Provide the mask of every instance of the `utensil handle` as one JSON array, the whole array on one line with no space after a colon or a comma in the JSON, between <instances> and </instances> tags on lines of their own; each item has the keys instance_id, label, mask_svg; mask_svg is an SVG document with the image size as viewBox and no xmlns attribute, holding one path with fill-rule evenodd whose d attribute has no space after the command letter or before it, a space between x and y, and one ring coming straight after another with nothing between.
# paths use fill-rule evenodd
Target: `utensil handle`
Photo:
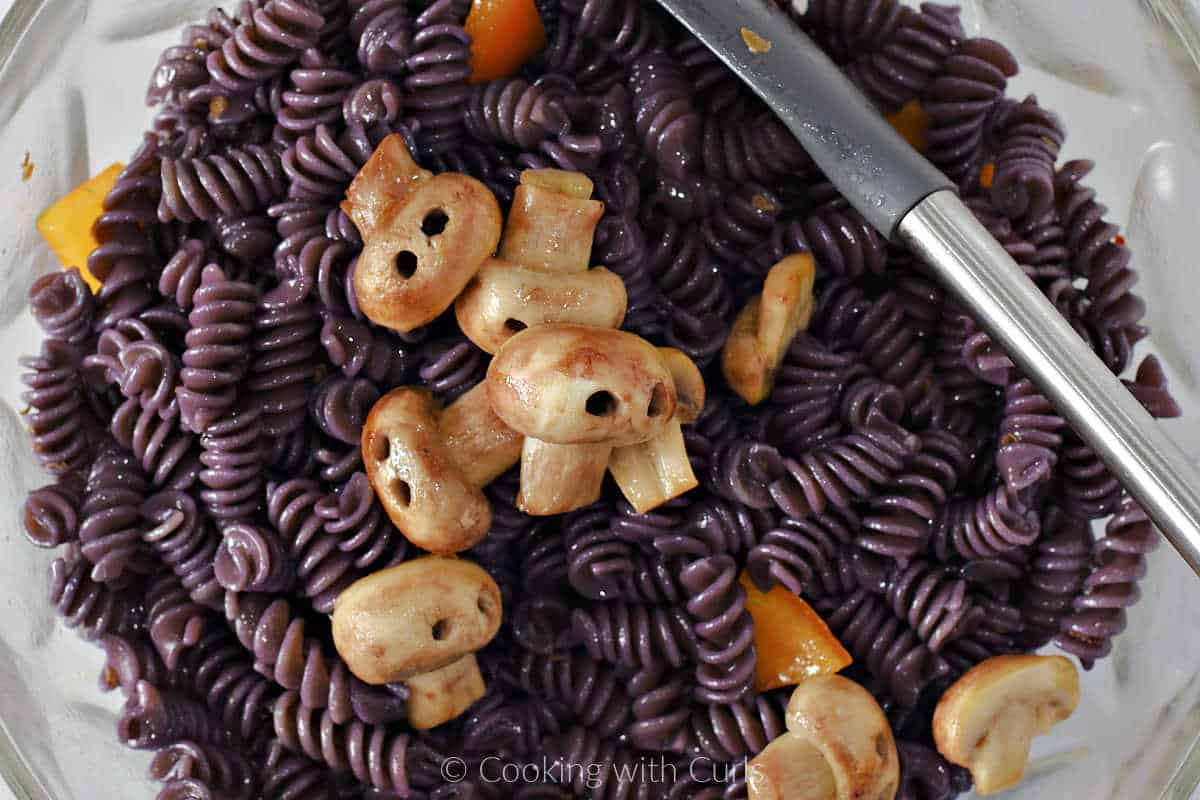
<instances>
[{"instance_id":1,"label":"utensil handle","mask_svg":"<svg viewBox=\"0 0 1200 800\"><path fill-rule=\"evenodd\" d=\"M1200 474L1140 403L1097 356L954 193L940 190L920 202L899 224L899 237L935 270L941 281L949 288L1100 457L1139 503L1193 570L1200 574Z\"/></svg>"}]
</instances>

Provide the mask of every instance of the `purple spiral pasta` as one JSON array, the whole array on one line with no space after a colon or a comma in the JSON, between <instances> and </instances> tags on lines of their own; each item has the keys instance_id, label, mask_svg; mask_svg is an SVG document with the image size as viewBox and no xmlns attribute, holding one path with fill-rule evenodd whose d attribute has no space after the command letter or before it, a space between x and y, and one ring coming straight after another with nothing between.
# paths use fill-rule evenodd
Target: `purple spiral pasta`
<instances>
[{"instance_id":1,"label":"purple spiral pasta","mask_svg":"<svg viewBox=\"0 0 1200 800\"><path fill-rule=\"evenodd\" d=\"M316 762L301 754L290 751L276 738L269 747L263 774L263 796L269 800L333 800L335 796L332 784L326 771Z\"/></svg>"},{"instance_id":2,"label":"purple spiral pasta","mask_svg":"<svg viewBox=\"0 0 1200 800\"><path fill-rule=\"evenodd\" d=\"M90 576L93 567L74 550L69 548L65 555L51 563L49 601L67 627L78 631L85 639L92 640L108 634L127 634L142 622L130 596L93 580Z\"/></svg>"},{"instance_id":3,"label":"purple spiral pasta","mask_svg":"<svg viewBox=\"0 0 1200 800\"><path fill-rule=\"evenodd\" d=\"M1057 452L1062 443L1061 429L1066 425L1048 400L1035 389L1030 381L1022 379L1006 388L1004 409L998 432L1000 437L996 458L997 470L1007 486L1014 490L1023 490L1049 479L1058 458Z\"/></svg>"},{"instance_id":4,"label":"purple spiral pasta","mask_svg":"<svg viewBox=\"0 0 1200 800\"><path fill-rule=\"evenodd\" d=\"M950 764L933 749L918 743L904 740L896 742L900 771L897 800L951 800L961 792L969 789L969 776L964 779L963 770Z\"/></svg>"},{"instance_id":5,"label":"purple spiral pasta","mask_svg":"<svg viewBox=\"0 0 1200 800\"><path fill-rule=\"evenodd\" d=\"M286 482L275 488L269 493L268 512L271 523L286 542L295 561L297 574L305 595L311 599L314 608L321 613L331 613L337 595L358 576L351 572L353 557L339 547L339 539L326 532L322 519L316 514L315 509L325 495L315 482L300 479Z\"/></svg>"},{"instance_id":6,"label":"purple spiral pasta","mask_svg":"<svg viewBox=\"0 0 1200 800\"><path fill-rule=\"evenodd\" d=\"M1022 636L1022 646L1032 649L1048 643L1057 632L1062 621L1071 611L1073 601L1082 588L1091 566L1093 545L1088 524L1084 521L1073 519L1053 509L1047 513L1046 529L1037 544L1021 594L1021 611L1025 626Z\"/></svg>"},{"instance_id":7,"label":"purple spiral pasta","mask_svg":"<svg viewBox=\"0 0 1200 800\"><path fill-rule=\"evenodd\" d=\"M296 690L305 706L316 709L329 709L329 719L339 723L353 719L355 714L350 697L351 678L345 665L337 656L330 656L320 641L306 635L304 620L296 616L286 599L263 594L240 594L229 592L225 600L225 617L231 624L238 639L253 655L257 669L285 689Z\"/></svg>"},{"instance_id":8,"label":"purple spiral pasta","mask_svg":"<svg viewBox=\"0 0 1200 800\"><path fill-rule=\"evenodd\" d=\"M197 741L206 744L225 744L225 738L219 726L202 704L182 693L170 690L163 691L144 681L140 681L126 703L118 722L118 736L126 745L135 749L157 749L182 740Z\"/></svg>"},{"instance_id":9,"label":"purple spiral pasta","mask_svg":"<svg viewBox=\"0 0 1200 800\"><path fill-rule=\"evenodd\" d=\"M320 341L330 362L348 377L353 378L360 376L385 386L390 386L402 383L408 378L417 360L413 351L386 333L373 328L363 322L346 317L328 315L321 327Z\"/></svg>"},{"instance_id":10,"label":"purple spiral pasta","mask_svg":"<svg viewBox=\"0 0 1200 800\"><path fill-rule=\"evenodd\" d=\"M915 704L922 690L932 680L945 672L946 665L938 660L903 621L893 615L881 599L861 589L851 594L825 617L831 628L857 660L864 663L874 676L885 682L891 695L904 706Z\"/></svg>"},{"instance_id":11,"label":"purple spiral pasta","mask_svg":"<svg viewBox=\"0 0 1200 800\"><path fill-rule=\"evenodd\" d=\"M629 82L632 92L635 124L644 149L656 162L660 171L671 177L679 179L689 172L697 152L703 122L692 102L691 89L684 66L665 51L656 50L638 58L629 65Z\"/></svg>"},{"instance_id":12,"label":"purple spiral pasta","mask_svg":"<svg viewBox=\"0 0 1200 800\"><path fill-rule=\"evenodd\" d=\"M261 296L254 322L253 359L249 368L247 387L261 416L264 434L271 437L285 436L303 425L310 388L317 372L318 334L320 323L316 313L307 300L307 287L302 279L283 282Z\"/></svg>"},{"instance_id":13,"label":"purple spiral pasta","mask_svg":"<svg viewBox=\"0 0 1200 800\"><path fill-rule=\"evenodd\" d=\"M696 670L697 696L703 702L712 704L731 703L747 695L753 687L755 656L752 619L745 607L746 597L745 590L737 581L738 571L736 562L726 554L693 561L681 571L679 579L682 587L688 594L687 610L696 621L694 627L698 642L697 655L699 662Z\"/></svg>"},{"instance_id":14,"label":"purple spiral pasta","mask_svg":"<svg viewBox=\"0 0 1200 800\"><path fill-rule=\"evenodd\" d=\"M23 506L22 519L27 539L37 547L52 548L78 540L85 486L83 479L76 473L64 473L54 483L38 488L28 495Z\"/></svg>"},{"instance_id":15,"label":"purple spiral pasta","mask_svg":"<svg viewBox=\"0 0 1200 800\"><path fill-rule=\"evenodd\" d=\"M921 450L913 459L910 467L896 476L892 485L881 488L880 495L870 501L871 511L863 517L863 530L856 541L864 549L900 560L911 558L925 548L932 531L932 527L939 517L939 510L949 499L966 476L970 458L966 443L949 432L934 429L922 434Z\"/></svg>"},{"instance_id":16,"label":"purple spiral pasta","mask_svg":"<svg viewBox=\"0 0 1200 800\"><path fill-rule=\"evenodd\" d=\"M629 65L652 49L660 46L661 33L657 23L640 3L635 0L617 0L613 3L600 0L563 0L562 7L572 18L578 35L588 38L618 63Z\"/></svg>"},{"instance_id":17,"label":"purple spiral pasta","mask_svg":"<svg viewBox=\"0 0 1200 800\"><path fill-rule=\"evenodd\" d=\"M299 138L283 155L282 169L289 183L287 191L290 199L319 200L334 198L343 194L353 178L367 161L381 137L375 136L362 127L352 126L340 131L320 123L314 131Z\"/></svg>"},{"instance_id":18,"label":"purple spiral pasta","mask_svg":"<svg viewBox=\"0 0 1200 800\"><path fill-rule=\"evenodd\" d=\"M190 328L186 337L187 348L183 354L182 385L177 391L183 426L196 433L203 433L213 422L227 414L235 404L237 383L246 375L249 347L249 341L257 298L256 289L248 283L228 279L219 267L210 264L204 268L199 286L193 296L193 307L189 315Z\"/></svg>"},{"instance_id":19,"label":"purple spiral pasta","mask_svg":"<svg viewBox=\"0 0 1200 800\"><path fill-rule=\"evenodd\" d=\"M693 711L691 682L684 673L664 674L658 670L646 670L635 674L629 683L634 721L629 727L629 740L639 749L663 752L687 752L694 744L690 722Z\"/></svg>"},{"instance_id":20,"label":"purple spiral pasta","mask_svg":"<svg viewBox=\"0 0 1200 800\"><path fill-rule=\"evenodd\" d=\"M66 270L53 272L39 278L29 290L30 305L36 320L49 337L75 344L81 343L91 335L95 311L95 302L92 294L77 267Z\"/></svg>"},{"instance_id":21,"label":"purple spiral pasta","mask_svg":"<svg viewBox=\"0 0 1200 800\"><path fill-rule=\"evenodd\" d=\"M927 89L923 103L930 120L927 157L952 179L965 186L972 181L983 162L982 148L986 121L993 108L1003 95L1008 78L1016 74L1017 66L1013 56L1003 45L988 39L972 38L963 42L955 53L946 60L944 72L934 79Z\"/></svg>"},{"instance_id":22,"label":"purple spiral pasta","mask_svg":"<svg viewBox=\"0 0 1200 800\"><path fill-rule=\"evenodd\" d=\"M981 600L980 605L983 611L978 624L966 635L949 644L941 654L954 674L960 674L990 657L1018 652L1025 625L1019 609L1009 604L994 600Z\"/></svg>"},{"instance_id":23,"label":"purple spiral pasta","mask_svg":"<svg viewBox=\"0 0 1200 800\"><path fill-rule=\"evenodd\" d=\"M199 493L209 515L222 527L232 522L248 519L262 507L263 427L259 411L255 408L235 408L225 416L212 422L200 438L201 449L200 460L204 468L199 472L199 479L206 488Z\"/></svg>"},{"instance_id":24,"label":"purple spiral pasta","mask_svg":"<svg viewBox=\"0 0 1200 800\"><path fill-rule=\"evenodd\" d=\"M1125 609L1140 597L1138 582L1146 573L1145 557L1158 546L1159 536L1140 506L1129 497L1123 497L1115 514L1106 525L1105 534L1096 543L1096 564L1085 580L1081 593L1074 599L1073 612L1060 621L1060 634L1054 639L1057 645L1080 658L1087 669L1111 651L1111 639L1126 627Z\"/></svg>"},{"instance_id":25,"label":"purple spiral pasta","mask_svg":"<svg viewBox=\"0 0 1200 800\"><path fill-rule=\"evenodd\" d=\"M296 579L297 564L278 534L263 527L237 521L222 529L222 540L215 557L214 568L218 581L230 592L284 592L292 587Z\"/></svg>"},{"instance_id":26,"label":"purple spiral pasta","mask_svg":"<svg viewBox=\"0 0 1200 800\"><path fill-rule=\"evenodd\" d=\"M161 167L161 198L158 208L158 216L161 222L211 220L220 215L230 216L248 214L268 206L286 192L286 172L277 155L268 148L255 144L229 150L226 154L189 158L164 158Z\"/></svg>"},{"instance_id":27,"label":"purple spiral pasta","mask_svg":"<svg viewBox=\"0 0 1200 800\"><path fill-rule=\"evenodd\" d=\"M171 686L175 679L167 670L150 638L144 633L108 634L101 637L99 643L105 654L105 661L99 679L99 687L102 692L109 692L119 688L125 698L131 694L139 681L144 680L154 686Z\"/></svg>"},{"instance_id":28,"label":"purple spiral pasta","mask_svg":"<svg viewBox=\"0 0 1200 800\"><path fill-rule=\"evenodd\" d=\"M540 697L562 703L577 716L579 723L601 736L612 736L621 733L629 722L631 713L629 696L611 669L577 649L561 657L548 657L526 652L521 655L517 669L521 686L524 690Z\"/></svg>"},{"instance_id":29,"label":"purple spiral pasta","mask_svg":"<svg viewBox=\"0 0 1200 800\"><path fill-rule=\"evenodd\" d=\"M800 334L792 341L776 374L776 381L765 408L757 421L755 433L760 440L776 442L788 455L798 456L818 445L834 438L843 432L843 427L837 415L842 395L848 385L867 374L867 368L848 353L835 352L820 341L806 334Z\"/></svg>"},{"instance_id":30,"label":"purple spiral pasta","mask_svg":"<svg viewBox=\"0 0 1200 800\"><path fill-rule=\"evenodd\" d=\"M164 783L157 800L215 800L222 797L231 800L250 800L255 794L257 781L253 765L245 755L233 749L183 740L159 749L153 757L149 771L151 777Z\"/></svg>"},{"instance_id":31,"label":"purple spiral pasta","mask_svg":"<svg viewBox=\"0 0 1200 800\"><path fill-rule=\"evenodd\" d=\"M142 540L158 553L160 559L176 574L185 590L195 602L219 611L223 602L223 589L214 576L213 563L218 544L216 533L202 516L192 496L179 491L167 490L153 495L142 504L140 512L147 525L141 531Z\"/></svg>"},{"instance_id":32,"label":"purple spiral pasta","mask_svg":"<svg viewBox=\"0 0 1200 800\"><path fill-rule=\"evenodd\" d=\"M357 59L360 66L368 73L402 74L407 68L407 57L411 49L412 22L406 0L351 0L348 4L352 13L349 23L349 34L357 48Z\"/></svg>"},{"instance_id":33,"label":"purple spiral pasta","mask_svg":"<svg viewBox=\"0 0 1200 800\"><path fill-rule=\"evenodd\" d=\"M810 169L811 161L799 143L778 118L769 112L763 111L749 119L737 117L706 115L701 136L700 163L708 176L717 180L736 183L754 181L769 183L778 178L806 173Z\"/></svg>"},{"instance_id":34,"label":"purple spiral pasta","mask_svg":"<svg viewBox=\"0 0 1200 800\"><path fill-rule=\"evenodd\" d=\"M536 150L541 142L569 129L570 121L557 95L535 84L530 84L518 78L497 80L479 84L471 89L464 114L467 132L481 142L501 142L527 150Z\"/></svg>"},{"instance_id":35,"label":"purple spiral pasta","mask_svg":"<svg viewBox=\"0 0 1200 800\"><path fill-rule=\"evenodd\" d=\"M747 261L746 254L755 250L772 229L784 205L782 198L766 186L752 183L727 194L713 204L703 222L705 241L714 257L723 265L736 266L742 265ZM764 277L755 265L749 271L757 279ZM744 295L746 291L739 291L738 295Z\"/></svg>"},{"instance_id":36,"label":"purple spiral pasta","mask_svg":"<svg viewBox=\"0 0 1200 800\"><path fill-rule=\"evenodd\" d=\"M384 791L407 795L409 791L408 766L409 734L397 732L390 733L355 720L346 725L327 722L328 713L307 708L301 704L299 693L290 691L284 693L274 705L274 725L276 736L284 746L324 763L335 770L352 772L357 779Z\"/></svg>"},{"instance_id":37,"label":"purple spiral pasta","mask_svg":"<svg viewBox=\"0 0 1200 800\"><path fill-rule=\"evenodd\" d=\"M304 52L300 57L299 64L290 74L290 88L281 94L282 106L276 116L278 127L284 131L283 137L293 140L311 132L319 125L329 125L341 120L342 107L359 80L353 71L339 68L326 54L315 48Z\"/></svg>"},{"instance_id":38,"label":"purple spiral pasta","mask_svg":"<svg viewBox=\"0 0 1200 800\"><path fill-rule=\"evenodd\" d=\"M55 475L86 468L91 458L88 411L85 406L79 373L80 353L71 345L56 338L44 341L40 356L22 358L20 364L28 370L21 377L26 389L21 398L29 409L25 415L25 423L31 434L34 451L43 467Z\"/></svg>"},{"instance_id":39,"label":"purple spiral pasta","mask_svg":"<svg viewBox=\"0 0 1200 800\"><path fill-rule=\"evenodd\" d=\"M692 625L680 608L652 606L615 601L574 608L573 627L579 639L593 658L635 670L665 666L680 667L697 653L697 644Z\"/></svg>"},{"instance_id":40,"label":"purple spiral pasta","mask_svg":"<svg viewBox=\"0 0 1200 800\"><path fill-rule=\"evenodd\" d=\"M787 243L787 250L811 249L820 268L827 269L835 275L856 278L866 274L882 274L888 265L885 242L855 209L837 206L817 208L800 222L799 231L793 233Z\"/></svg>"},{"instance_id":41,"label":"purple spiral pasta","mask_svg":"<svg viewBox=\"0 0 1200 800\"><path fill-rule=\"evenodd\" d=\"M1017 492L1001 485L976 498L960 497L946 505L932 532L932 543L939 559L944 560L953 552L968 560L994 557L1034 543L1040 532L1040 519L1036 511L1032 510Z\"/></svg>"},{"instance_id":42,"label":"purple spiral pasta","mask_svg":"<svg viewBox=\"0 0 1200 800\"><path fill-rule=\"evenodd\" d=\"M305 50L317 43L324 21L310 0L268 0L249 9L249 16L240 23L235 33L223 42L220 49L208 54L206 65L212 80L231 92L242 92L254 89L278 75Z\"/></svg>"},{"instance_id":43,"label":"purple spiral pasta","mask_svg":"<svg viewBox=\"0 0 1200 800\"><path fill-rule=\"evenodd\" d=\"M174 574L165 571L152 579L145 593L146 619L149 637L167 669L175 669L184 652L197 644L212 620L203 607L193 601Z\"/></svg>"},{"instance_id":44,"label":"purple spiral pasta","mask_svg":"<svg viewBox=\"0 0 1200 800\"><path fill-rule=\"evenodd\" d=\"M157 219L156 210L161 193L160 154L157 138L148 133L143 142L117 177L113 187L105 197L101 214L93 223L92 233L99 246L88 256L87 270L103 284L96 295L97 315L95 326L102 330L119 321L136 315L152 303L153 292L149 282L157 259L149 232Z\"/></svg>"},{"instance_id":45,"label":"purple spiral pasta","mask_svg":"<svg viewBox=\"0 0 1200 800\"><path fill-rule=\"evenodd\" d=\"M905 620L933 653L939 652L950 642L972 630L982 614L982 609L975 604L965 582L946 568L915 559L893 575L887 584L886 595L888 604L897 616Z\"/></svg>"},{"instance_id":46,"label":"purple spiral pasta","mask_svg":"<svg viewBox=\"0 0 1200 800\"><path fill-rule=\"evenodd\" d=\"M716 761L733 761L758 752L785 731L784 711L787 701L776 693L768 693L727 705L703 705L692 717L691 726L700 751Z\"/></svg>"},{"instance_id":47,"label":"purple spiral pasta","mask_svg":"<svg viewBox=\"0 0 1200 800\"><path fill-rule=\"evenodd\" d=\"M93 566L90 577L98 582L113 582L124 576L127 570L145 572L145 563L139 554L142 533L146 526L139 509L149 490L149 485L134 460L114 448L101 454L92 465L86 483L84 500L80 510L79 540L81 553Z\"/></svg>"},{"instance_id":48,"label":"purple spiral pasta","mask_svg":"<svg viewBox=\"0 0 1200 800\"><path fill-rule=\"evenodd\" d=\"M136 398L130 398L120 405L113 416L110 430L114 440L134 455L142 469L149 475L154 487L186 490L196 483L201 467L195 437L181 427L178 415L164 421L154 409L142 409Z\"/></svg>"},{"instance_id":49,"label":"purple spiral pasta","mask_svg":"<svg viewBox=\"0 0 1200 800\"><path fill-rule=\"evenodd\" d=\"M1039 106L1035 98L1031 96L1020 103L1006 103L992 123L995 129L991 135L996 139L995 174L990 194L993 206L1011 219L1040 220L1051 211L1055 202L1055 166L1065 135L1055 114Z\"/></svg>"},{"instance_id":50,"label":"purple spiral pasta","mask_svg":"<svg viewBox=\"0 0 1200 800\"><path fill-rule=\"evenodd\" d=\"M636 755L625 747L603 739L597 734L582 727L574 727L560 735L549 737L542 745L551 763L558 768L550 771L551 776L563 776L569 779L570 787L577 795L597 800L648 800L656 789L646 781L643 772L635 768ZM590 765L604 765L597 776L595 767Z\"/></svg>"},{"instance_id":51,"label":"purple spiral pasta","mask_svg":"<svg viewBox=\"0 0 1200 800\"><path fill-rule=\"evenodd\" d=\"M486 355L463 336L455 335L444 339L435 340L424 345L418 374L422 381L429 387L442 403L447 405L481 381L486 373L487 365Z\"/></svg>"},{"instance_id":52,"label":"purple spiral pasta","mask_svg":"<svg viewBox=\"0 0 1200 800\"><path fill-rule=\"evenodd\" d=\"M810 597L822 597L841 593L842 583L839 561L841 549L852 541L859 520L848 512L833 512L801 520L784 519L775 527L767 531L749 552L746 565L751 579L764 591L775 585L781 585L795 594Z\"/></svg>"},{"instance_id":53,"label":"purple spiral pasta","mask_svg":"<svg viewBox=\"0 0 1200 800\"><path fill-rule=\"evenodd\" d=\"M893 3L878 2L863 4L864 16L871 17L873 9L887 9L874 25L865 20L862 28L853 35L861 36L869 30L876 41L854 49L861 52L846 67L847 76L854 82L884 111L893 111L908 101L921 95L940 72L964 35L958 8L932 3L923 3L919 11ZM843 32L854 23L843 17ZM883 21L895 14L893 25Z\"/></svg>"},{"instance_id":54,"label":"purple spiral pasta","mask_svg":"<svg viewBox=\"0 0 1200 800\"><path fill-rule=\"evenodd\" d=\"M257 672L249 655L227 628L216 625L182 655L182 669L187 689L206 704L210 712L220 720L225 729L255 751L271 733L270 704L279 691L269 680Z\"/></svg>"},{"instance_id":55,"label":"purple spiral pasta","mask_svg":"<svg viewBox=\"0 0 1200 800\"><path fill-rule=\"evenodd\" d=\"M462 27L469 9L469 3L462 0L434 0L416 17L410 45L410 54L405 63L408 73L404 81L409 108L418 124L417 145L423 153L438 153L455 147L462 139L464 126L461 111L468 95L467 80L470 75L470 37Z\"/></svg>"},{"instance_id":56,"label":"purple spiral pasta","mask_svg":"<svg viewBox=\"0 0 1200 800\"><path fill-rule=\"evenodd\" d=\"M648 242L655 242L646 256L646 265L668 307L665 340L686 353L700 364L709 362L718 352L732 311L732 298L726 279L711 260L700 226L682 225L666 218L644 221Z\"/></svg>"}]
</instances>

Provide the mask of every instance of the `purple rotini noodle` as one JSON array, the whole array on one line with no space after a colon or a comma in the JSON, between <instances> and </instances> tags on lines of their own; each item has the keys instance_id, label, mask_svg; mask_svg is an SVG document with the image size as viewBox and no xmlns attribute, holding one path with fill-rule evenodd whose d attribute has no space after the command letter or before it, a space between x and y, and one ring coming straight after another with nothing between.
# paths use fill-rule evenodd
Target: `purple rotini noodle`
<instances>
[{"instance_id":1,"label":"purple rotini noodle","mask_svg":"<svg viewBox=\"0 0 1200 800\"><path fill-rule=\"evenodd\" d=\"M55 483L38 488L28 495L23 506L22 519L27 539L37 547L52 548L78 540L85 486L83 478L77 473L69 472L59 476Z\"/></svg>"},{"instance_id":2,"label":"purple rotini noodle","mask_svg":"<svg viewBox=\"0 0 1200 800\"><path fill-rule=\"evenodd\" d=\"M281 73L303 51L316 44L325 21L308 0L269 0L250 8L248 18L242 20L234 34L223 42L220 49L209 54L206 63L209 74L214 81L231 92L242 92L253 89Z\"/></svg>"},{"instance_id":3,"label":"purple rotini noodle","mask_svg":"<svg viewBox=\"0 0 1200 800\"><path fill-rule=\"evenodd\" d=\"M221 797L230 800L250 800L255 794L257 781L254 767L246 755L231 748L183 740L159 749L153 757L149 771L150 777L164 783L157 800L216 800Z\"/></svg>"},{"instance_id":4,"label":"purple rotini noodle","mask_svg":"<svg viewBox=\"0 0 1200 800\"><path fill-rule=\"evenodd\" d=\"M216 579L213 568L214 556L218 546L217 534L200 512L193 498L184 492L169 490L151 496L141 505L140 512L147 525L141 531L142 540L156 551L162 561L174 572L193 601L219 611L222 607L224 590Z\"/></svg>"}]
</instances>

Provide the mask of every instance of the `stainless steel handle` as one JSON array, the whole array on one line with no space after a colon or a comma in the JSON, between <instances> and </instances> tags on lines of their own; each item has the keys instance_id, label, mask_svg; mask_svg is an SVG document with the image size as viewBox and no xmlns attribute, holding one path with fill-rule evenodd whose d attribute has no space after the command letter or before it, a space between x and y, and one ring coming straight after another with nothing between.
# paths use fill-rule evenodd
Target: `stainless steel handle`
<instances>
[{"instance_id":1,"label":"stainless steel handle","mask_svg":"<svg viewBox=\"0 0 1200 800\"><path fill-rule=\"evenodd\" d=\"M1003 346L1016 365L1039 387L1141 505L1195 572L1200 575L1200 474L1137 400L1108 369L953 192L940 190L919 203L899 224L899 237L934 269L943 283L959 298L993 339Z\"/></svg>"}]
</instances>

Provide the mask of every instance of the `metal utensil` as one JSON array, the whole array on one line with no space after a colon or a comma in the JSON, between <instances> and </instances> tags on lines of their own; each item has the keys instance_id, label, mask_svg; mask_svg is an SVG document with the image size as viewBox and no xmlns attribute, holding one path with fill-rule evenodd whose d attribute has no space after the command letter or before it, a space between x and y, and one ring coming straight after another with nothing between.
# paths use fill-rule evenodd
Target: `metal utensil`
<instances>
[{"instance_id":1,"label":"metal utensil","mask_svg":"<svg viewBox=\"0 0 1200 800\"><path fill-rule=\"evenodd\" d=\"M783 12L766 0L657 0L732 69L777 113L827 176L869 223L890 239L899 239L922 258L1088 443L1135 498L1193 570L1200 574L1200 474L1135 398L1108 369L955 194L952 183L904 141L826 55Z\"/></svg>"}]
</instances>

